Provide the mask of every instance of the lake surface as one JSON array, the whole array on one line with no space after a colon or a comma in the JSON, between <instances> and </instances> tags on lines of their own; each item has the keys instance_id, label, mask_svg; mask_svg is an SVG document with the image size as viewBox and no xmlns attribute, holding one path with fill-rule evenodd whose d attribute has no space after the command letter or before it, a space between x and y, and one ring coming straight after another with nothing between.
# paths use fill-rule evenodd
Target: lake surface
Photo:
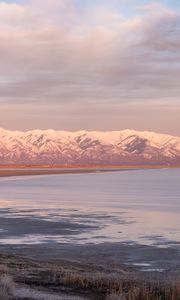
<instances>
[{"instance_id":1,"label":"lake surface","mask_svg":"<svg viewBox=\"0 0 180 300\"><path fill-rule=\"evenodd\" d=\"M59 244L78 244L82 245L86 244L117 243L121 242L129 244L134 243L142 245L151 245L157 247L172 247L180 243L180 169L161 169L151 170L132 170L103 173L83 174L69 174L0 178L0 245L25 245L50 244L54 243Z\"/></svg>"}]
</instances>

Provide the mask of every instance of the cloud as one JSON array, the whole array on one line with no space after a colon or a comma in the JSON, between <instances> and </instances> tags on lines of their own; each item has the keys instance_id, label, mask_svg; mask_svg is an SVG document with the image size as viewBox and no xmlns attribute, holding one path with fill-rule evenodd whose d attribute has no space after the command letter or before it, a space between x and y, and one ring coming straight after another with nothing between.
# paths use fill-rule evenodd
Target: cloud
<instances>
[{"instance_id":1,"label":"cloud","mask_svg":"<svg viewBox=\"0 0 180 300\"><path fill-rule=\"evenodd\" d=\"M29 103L58 105L69 108L70 103L75 110L76 105L89 107L91 103L96 103L98 113L98 107L108 102L117 105L141 102L146 103L150 101L164 101L165 98L174 103L178 101L180 92L179 80L180 74L180 13L159 4L153 4L141 7L135 16L128 17L117 11L105 7L101 9L98 5L94 13L80 10L75 0L32 0L17 4L0 3L0 103L20 103L24 105Z\"/></svg>"}]
</instances>

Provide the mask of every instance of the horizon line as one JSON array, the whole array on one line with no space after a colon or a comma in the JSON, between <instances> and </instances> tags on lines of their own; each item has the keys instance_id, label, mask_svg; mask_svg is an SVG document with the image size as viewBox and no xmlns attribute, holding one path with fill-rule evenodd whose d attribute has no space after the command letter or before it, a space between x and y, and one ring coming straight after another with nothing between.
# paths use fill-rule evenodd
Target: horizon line
<instances>
[{"instance_id":1,"label":"horizon line","mask_svg":"<svg viewBox=\"0 0 180 300\"><path fill-rule=\"evenodd\" d=\"M1 127L0 126L0 131L16 132L23 133L39 131L45 132L49 131L69 133L79 133L83 132L92 133L109 133L114 132L112 133L119 132L128 131L146 133L150 133L159 134L163 135L176 137L180 138L180 135L173 134L167 133L163 133L158 131L148 130L140 130L127 128L118 130L88 130L84 129L76 130L67 130L55 129L51 128L43 129L37 128L24 130L12 129L8 129Z\"/></svg>"}]
</instances>

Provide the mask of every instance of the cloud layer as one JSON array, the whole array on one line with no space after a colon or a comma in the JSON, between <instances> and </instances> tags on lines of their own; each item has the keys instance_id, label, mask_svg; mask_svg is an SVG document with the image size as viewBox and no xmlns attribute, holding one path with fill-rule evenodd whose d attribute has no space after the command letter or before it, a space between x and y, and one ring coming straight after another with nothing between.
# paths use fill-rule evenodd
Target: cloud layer
<instances>
[{"instance_id":1,"label":"cloud layer","mask_svg":"<svg viewBox=\"0 0 180 300\"><path fill-rule=\"evenodd\" d=\"M95 5L88 10L75 0L30 0L20 4L0 2L0 99L1 111L0 115L2 126L11 127L16 126L21 129L33 128L33 126L45 128L47 126L70 130L83 129L119 129L127 127L168 131L167 119L171 133L180 134L177 123L180 111L180 86L179 82L180 74L180 12L156 3L148 5L139 5L134 15L129 16L124 14L119 10L111 9L105 5ZM5 113L9 110L9 116L5 118ZM31 126L31 119L35 120ZM47 117L50 111L52 116Z\"/></svg>"}]
</instances>

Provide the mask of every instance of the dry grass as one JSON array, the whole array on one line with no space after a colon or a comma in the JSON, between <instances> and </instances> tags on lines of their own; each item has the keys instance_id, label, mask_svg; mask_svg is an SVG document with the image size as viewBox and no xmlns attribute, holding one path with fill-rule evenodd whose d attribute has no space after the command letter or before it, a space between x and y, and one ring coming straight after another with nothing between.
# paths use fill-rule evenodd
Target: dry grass
<instances>
[{"instance_id":1,"label":"dry grass","mask_svg":"<svg viewBox=\"0 0 180 300\"><path fill-rule=\"evenodd\" d=\"M131 281L124 283L123 282L118 286L116 288L116 290L114 290L107 295L106 300L180 300L180 278L175 279L171 280L166 279L161 281L155 281L151 280L143 281L144 280Z\"/></svg>"},{"instance_id":2,"label":"dry grass","mask_svg":"<svg viewBox=\"0 0 180 300\"><path fill-rule=\"evenodd\" d=\"M116 293L115 291L114 293L112 293L108 295L107 294L106 300L125 300L124 296Z\"/></svg>"},{"instance_id":3,"label":"dry grass","mask_svg":"<svg viewBox=\"0 0 180 300\"><path fill-rule=\"evenodd\" d=\"M97 299L116 300L180 300L180 278L178 275L176 278L170 279L163 277L158 279L153 277L148 279L136 278L131 275L120 275L114 274L108 275L104 273L91 273L72 271L68 271L52 269L41 273L41 284L47 285L49 284L51 285L69 287L77 291L83 292L83 291L91 293L97 295Z\"/></svg>"},{"instance_id":4,"label":"dry grass","mask_svg":"<svg viewBox=\"0 0 180 300\"><path fill-rule=\"evenodd\" d=\"M8 269L6 265L0 265L0 300L4 300L9 298L9 296L12 292L14 287L14 282L12 278L8 275Z\"/></svg>"},{"instance_id":5,"label":"dry grass","mask_svg":"<svg viewBox=\"0 0 180 300\"><path fill-rule=\"evenodd\" d=\"M27 261L14 258L9 262L10 272L17 283L21 284L25 284L32 287L43 287L48 291L54 291L58 292L67 291L68 294L76 294L80 296L90 296L90 299L107 300L180 300L180 276L170 273L167 274L169 275L157 274L148 275L144 277L138 273L134 273L126 271L119 271L119 274L116 273L98 272L98 269L90 267L73 265L64 266L56 264ZM3 276L7 275L8 271L6 266L0 266L0 290L6 293L10 293L13 282L4 278ZM1 289L1 281L2 283L3 289ZM5 260L3 256L3 263ZM5 297L0 299L6 299Z\"/></svg>"},{"instance_id":6,"label":"dry grass","mask_svg":"<svg viewBox=\"0 0 180 300\"><path fill-rule=\"evenodd\" d=\"M0 267L0 274L7 274L9 270L8 269L7 265L3 264L1 264Z\"/></svg>"}]
</instances>

